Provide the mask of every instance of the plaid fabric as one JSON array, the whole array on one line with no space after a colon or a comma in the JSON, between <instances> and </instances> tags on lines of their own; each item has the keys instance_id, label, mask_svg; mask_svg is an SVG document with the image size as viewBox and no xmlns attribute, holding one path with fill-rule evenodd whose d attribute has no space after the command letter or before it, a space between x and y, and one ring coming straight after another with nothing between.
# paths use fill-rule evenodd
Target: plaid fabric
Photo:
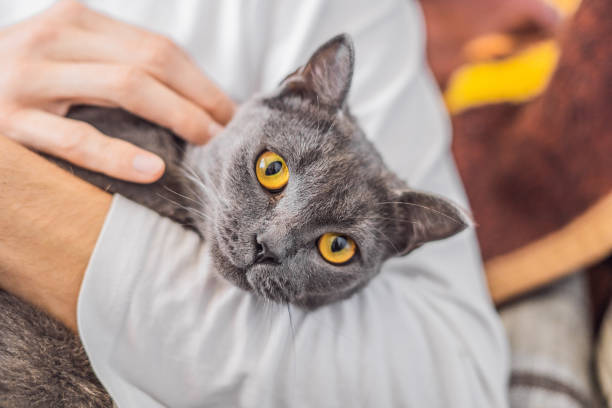
<instances>
[{"instance_id":1,"label":"plaid fabric","mask_svg":"<svg viewBox=\"0 0 612 408\"><path fill-rule=\"evenodd\" d=\"M509 336L512 352L512 372L510 386L511 408L584 408L599 407L598 394L594 385L593 372L591 367L592 355L592 341L589 306L584 274L579 273L535 294L507 305L501 309L501 315Z\"/></svg>"}]
</instances>

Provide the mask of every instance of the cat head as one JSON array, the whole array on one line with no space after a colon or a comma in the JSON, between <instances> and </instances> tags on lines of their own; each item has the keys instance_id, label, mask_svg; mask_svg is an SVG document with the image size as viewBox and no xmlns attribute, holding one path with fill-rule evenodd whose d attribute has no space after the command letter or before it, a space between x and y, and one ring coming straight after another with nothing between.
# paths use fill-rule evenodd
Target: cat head
<instances>
[{"instance_id":1,"label":"cat head","mask_svg":"<svg viewBox=\"0 0 612 408\"><path fill-rule=\"evenodd\" d=\"M411 190L388 169L347 108L346 101L353 73L354 59L353 44L347 35L339 35L321 46L304 65L286 77L272 94L255 97L243 105L224 133L210 143L203 176L206 184L206 220L203 228L210 243L216 268L226 278L240 287L270 300L291 303L307 308L313 308L347 297L363 286L379 272L383 261L394 256L403 256L427 242L448 237L464 229L466 224L455 207L443 198Z\"/></svg>"}]
</instances>

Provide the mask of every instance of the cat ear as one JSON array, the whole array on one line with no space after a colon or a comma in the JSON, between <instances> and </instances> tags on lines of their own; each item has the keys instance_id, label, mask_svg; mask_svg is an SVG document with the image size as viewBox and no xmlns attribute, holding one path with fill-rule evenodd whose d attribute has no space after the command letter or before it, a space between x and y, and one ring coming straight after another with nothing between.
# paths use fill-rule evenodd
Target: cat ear
<instances>
[{"instance_id":1,"label":"cat ear","mask_svg":"<svg viewBox=\"0 0 612 408\"><path fill-rule=\"evenodd\" d=\"M434 241L444 239L464 230L468 225L457 206L445 199L430 194L409 190L405 190L397 192L393 201L396 225L395 232L391 239L394 245L394 250L398 251L397 255L405 255L429 241Z\"/></svg>"},{"instance_id":2,"label":"cat ear","mask_svg":"<svg viewBox=\"0 0 612 408\"><path fill-rule=\"evenodd\" d=\"M307 63L288 76L280 85L282 94L296 92L313 94L320 103L329 105L339 108L343 106L352 80L354 61L354 49L352 41L347 34L342 34L333 38L321 46L311 57Z\"/></svg>"}]
</instances>

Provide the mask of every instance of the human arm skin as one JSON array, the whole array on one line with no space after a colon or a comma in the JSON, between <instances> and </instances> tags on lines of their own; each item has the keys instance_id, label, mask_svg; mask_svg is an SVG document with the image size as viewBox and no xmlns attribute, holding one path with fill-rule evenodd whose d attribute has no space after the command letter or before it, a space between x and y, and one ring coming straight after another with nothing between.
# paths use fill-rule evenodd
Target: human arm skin
<instances>
[{"instance_id":1,"label":"human arm skin","mask_svg":"<svg viewBox=\"0 0 612 408\"><path fill-rule=\"evenodd\" d=\"M78 295L85 270L111 202L112 196L66 172L38 155L0 134L0 230L0 287L45 310L70 328L76 331L76 308Z\"/></svg>"}]
</instances>

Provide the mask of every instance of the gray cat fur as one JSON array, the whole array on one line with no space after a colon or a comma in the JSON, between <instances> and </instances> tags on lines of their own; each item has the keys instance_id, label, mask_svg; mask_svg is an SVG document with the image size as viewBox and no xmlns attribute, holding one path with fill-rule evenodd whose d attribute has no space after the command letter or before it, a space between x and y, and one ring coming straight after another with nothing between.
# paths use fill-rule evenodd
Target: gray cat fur
<instances>
[{"instance_id":1,"label":"gray cat fur","mask_svg":"<svg viewBox=\"0 0 612 408\"><path fill-rule=\"evenodd\" d=\"M446 238L464 229L466 224L454 206L441 198L410 190L405 183L386 168L381 158L349 112L346 102L353 71L353 47L349 36L339 35L320 47L307 64L288 76L274 93L253 98L242 106L224 132L203 148L198 174L189 163L189 148L168 131L118 109L80 107L72 109L69 116L92 124L107 134L124 139L153 151L166 159L167 171L163 178L153 185L141 186L119 181L59 162L61 166L107 191L119 193L193 229L210 242L216 270L228 280L243 289L277 302L288 302L310 309L346 298L365 285L378 273L383 262L393 256L404 255L428 241ZM4 292L0 294L0 407L110 407L110 400L96 379L78 339L62 326L31 306ZM268 149L284 157L290 172L289 183L280 193L270 193L259 184L254 171L256 158ZM325 232L338 232L351 236L359 247L351 262L341 266L329 264L318 253L316 241ZM257 253L266 251L266 262L257 262Z\"/></svg>"}]
</instances>

